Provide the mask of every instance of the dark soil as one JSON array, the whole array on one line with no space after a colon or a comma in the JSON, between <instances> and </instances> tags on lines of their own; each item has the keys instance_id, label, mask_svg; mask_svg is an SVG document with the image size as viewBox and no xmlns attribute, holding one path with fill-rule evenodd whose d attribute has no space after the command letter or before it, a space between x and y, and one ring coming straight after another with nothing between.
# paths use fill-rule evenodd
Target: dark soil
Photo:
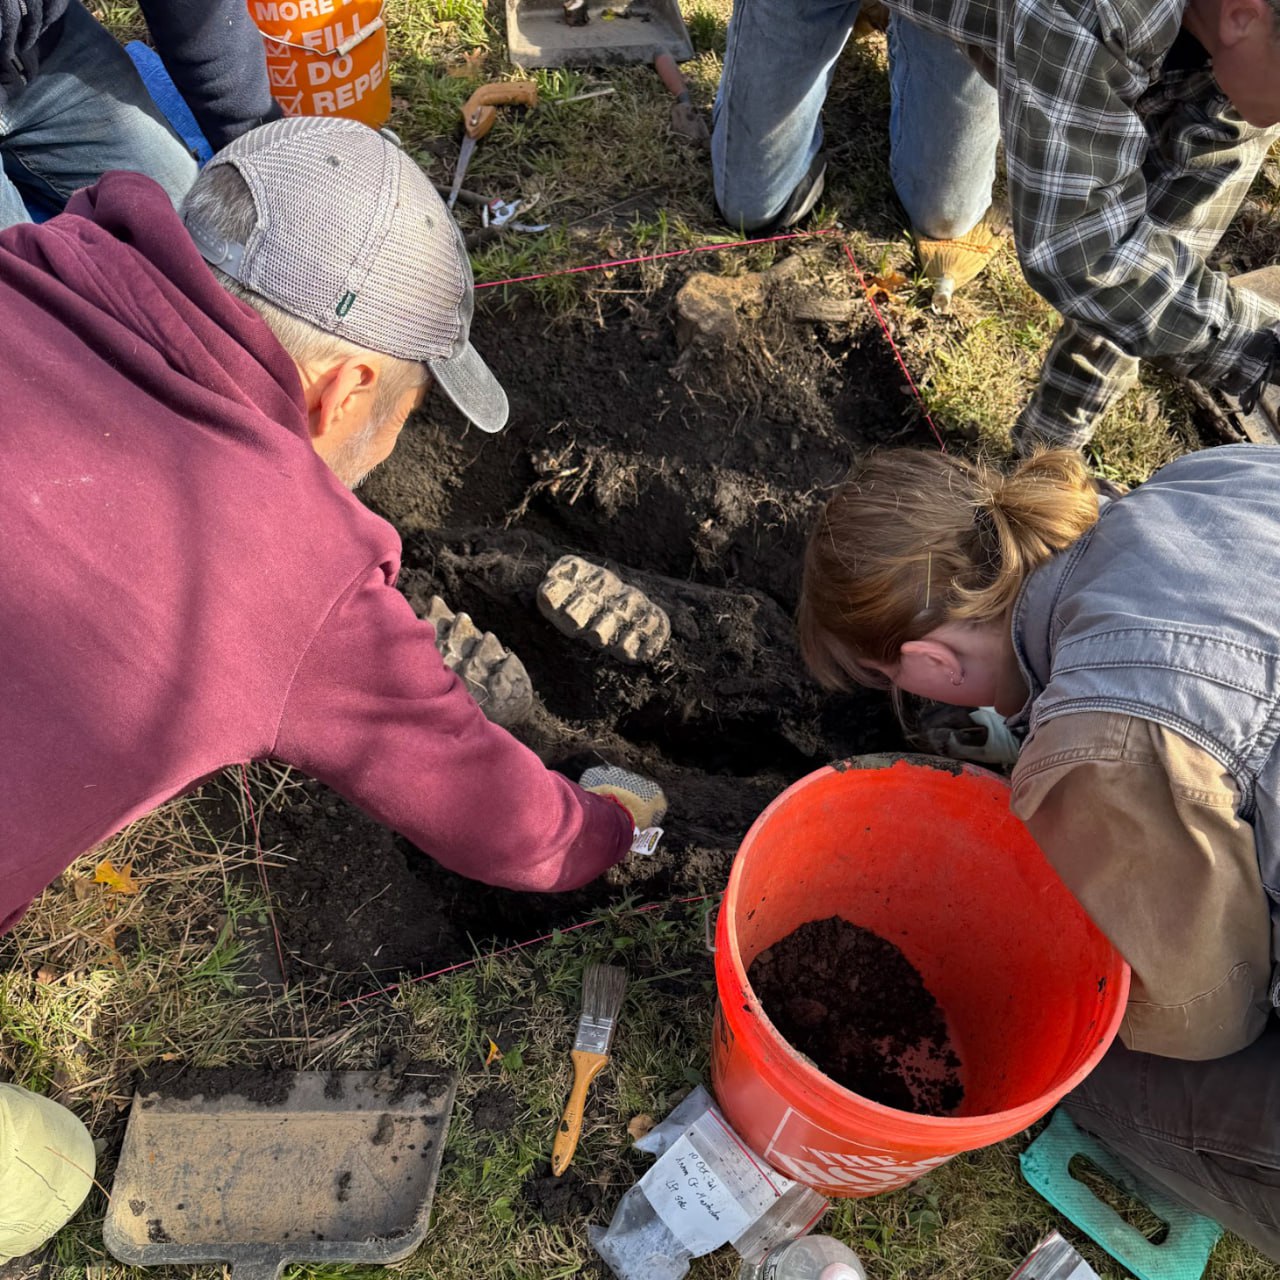
<instances>
[{"instance_id":1,"label":"dark soil","mask_svg":"<svg viewBox=\"0 0 1280 1280\"><path fill-rule=\"evenodd\" d=\"M959 1075L960 1061L952 1049L943 1012L925 986L919 974L897 947L874 933L836 917L805 924L756 957L747 974L752 987L777 1030L825 1074L853 1092L886 1106L922 1114L954 1114L964 1097Z\"/></svg>"},{"instance_id":2,"label":"dark soil","mask_svg":"<svg viewBox=\"0 0 1280 1280\"><path fill-rule=\"evenodd\" d=\"M276 1106L285 1102L291 1094L296 1074L293 1070L277 1070L246 1067L202 1068L174 1064L157 1067L140 1075L136 1082L137 1092L144 1096L142 1107L155 1105L150 1095L183 1100L200 1096L210 1101L232 1093L261 1106ZM405 1056L384 1067L372 1081L372 1089L392 1104L411 1094L419 1094L431 1099L450 1086L452 1074L440 1064L413 1059ZM345 1092L342 1073L332 1072L325 1081L324 1096L330 1099L340 1099ZM371 1139L376 1146L388 1140L392 1122L391 1115L383 1115L387 1133L380 1137L381 1126Z\"/></svg>"},{"instance_id":3,"label":"dark soil","mask_svg":"<svg viewBox=\"0 0 1280 1280\"><path fill-rule=\"evenodd\" d=\"M263 843L280 851L269 875L288 965L298 976L329 974L340 991L367 989L378 972L431 971L495 945L524 940L593 914L626 895L650 901L720 891L737 844L760 810L787 784L833 758L901 745L886 699L875 693L830 699L805 676L792 633L799 560L812 508L867 444L924 439L884 339L869 316L840 328L797 324L768 304L745 330L738 346L714 357L677 346L671 310L682 277L673 271L661 291L647 296L638 276L616 275L593 297L598 319L551 320L523 293L506 310L482 293L472 337L509 392L511 424L498 436L469 429L439 394L361 493L406 539L400 584L417 607L436 592L512 649L528 668L537 697L533 718L515 732L548 762L574 778L588 764L609 759L659 780L672 802L663 845L653 859L631 859L582 891L533 896L493 889L454 875L317 783L307 784L263 820ZM567 551L605 563L668 610L674 637L658 666L626 666L564 636L540 616L533 597L546 568Z\"/></svg>"},{"instance_id":4,"label":"dark soil","mask_svg":"<svg viewBox=\"0 0 1280 1280\"><path fill-rule=\"evenodd\" d=\"M478 1133L496 1133L507 1132L514 1122L519 1110L518 1103L513 1090L508 1085L493 1085L482 1089L476 1094L471 1103L472 1129Z\"/></svg>"},{"instance_id":5,"label":"dark soil","mask_svg":"<svg viewBox=\"0 0 1280 1280\"><path fill-rule=\"evenodd\" d=\"M601 1188L584 1180L571 1166L560 1178L551 1173L549 1165L543 1164L525 1184L524 1197L538 1215L548 1222L554 1224L573 1219L589 1219L594 1215L601 1202Z\"/></svg>"},{"instance_id":6,"label":"dark soil","mask_svg":"<svg viewBox=\"0 0 1280 1280\"><path fill-rule=\"evenodd\" d=\"M278 1106L288 1098L293 1082L293 1072L236 1067L230 1068L190 1068L179 1065L152 1070L137 1081L137 1091L144 1095L155 1094L174 1099L189 1099L200 1095L209 1100L233 1094L264 1106Z\"/></svg>"}]
</instances>

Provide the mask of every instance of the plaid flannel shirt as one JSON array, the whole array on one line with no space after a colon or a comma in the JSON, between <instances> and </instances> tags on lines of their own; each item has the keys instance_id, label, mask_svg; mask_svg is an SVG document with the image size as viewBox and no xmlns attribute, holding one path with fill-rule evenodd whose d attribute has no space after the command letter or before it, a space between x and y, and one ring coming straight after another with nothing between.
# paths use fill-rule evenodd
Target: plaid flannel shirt
<instances>
[{"instance_id":1,"label":"plaid flannel shirt","mask_svg":"<svg viewBox=\"0 0 1280 1280\"><path fill-rule=\"evenodd\" d=\"M1245 125L1216 85L1203 49L1187 34L1174 54L1187 0L888 0L902 16L967 47L970 56L998 91L1015 241L1028 283L1093 340L1083 360L1055 344L1021 428L1053 440L1089 425L1110 399L1106 381L1136 356L1172 366L1203 384L1246 396L1269 378L1278 344L1270 326L1276 319L1256 296L1231 289L1224 274L1210 270L1203 260L1235 213L1273 131Z\"/></svg>"}]
</instances>

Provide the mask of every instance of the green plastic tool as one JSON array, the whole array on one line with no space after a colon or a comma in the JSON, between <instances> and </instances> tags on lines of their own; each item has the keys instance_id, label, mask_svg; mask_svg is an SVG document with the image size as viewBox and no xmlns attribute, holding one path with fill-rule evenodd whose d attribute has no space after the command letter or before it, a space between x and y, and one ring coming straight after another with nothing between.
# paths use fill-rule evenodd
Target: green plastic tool
<instances>
[{"instance_id":1,"label":"green plastic tool","mask_svg":"<svg viewBox=\"0 0 1280 1280\"><path fill-rule=\"evenodd\" d=\"M1060 1108L1050 1123L1019 1158L1027 1183L1071 1222L1141 1280L1199 1280L1223 1228L1219 1224L1188 1209L1164 1193L1139 1180L1096 1140L1082 1132ZM1165 1239L1154 1245L1069 1172L1070 1161L1078 1155L1088 1159L1126 1192L1147 1206L1169 1228Z\"/></svg>"}]
</instances>

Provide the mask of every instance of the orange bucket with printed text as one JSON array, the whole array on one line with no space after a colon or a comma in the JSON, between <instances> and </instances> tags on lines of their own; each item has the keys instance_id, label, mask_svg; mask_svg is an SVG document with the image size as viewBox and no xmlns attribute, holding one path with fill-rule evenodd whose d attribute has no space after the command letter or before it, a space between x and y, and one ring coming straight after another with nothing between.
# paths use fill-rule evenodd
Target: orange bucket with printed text
<instances>
[{"instance_id":1,"label":"orange bucket with printed text","mask_svg":"<svg viewBox=\"0 0 1280 1280\"><path fill-rule=\"evenodd\" d=\"M247 0L249 12L264 38L268 75L272 93L287 116L342 116L358 120L374 128L381 128L389 118L391 106L387 36L383 14L383 0Z\"/></svg>"},{"instance_id":2,"label":"orange bucket with printed text","mask_svg":"<svg viewBox=\"0 0 1280 1280\"><path fill-rule=\"evenodd\" d=\"M751 827L736 855L716 926L715 973L719 998L712 1045L712 1083L722 1111L741 1137L779 1171L831 1197L864 1197L899 1188L959 1153L1002 1141L1040 1119L1098 1063L1118 1031L1129 993L1130 968L1062 883L1021 822L1009 810L1009 785L999 776L977 767L922 756L867 756L828 766L800 780L774 800ZM746 976L754 958L801 925L835 915L874 932L901 948L945 1013L964 1085L964 1098L954 1115L921 1115L884 1106L844 1089L789 1044L771 1024Z\"/></svg>"}]
</instances>

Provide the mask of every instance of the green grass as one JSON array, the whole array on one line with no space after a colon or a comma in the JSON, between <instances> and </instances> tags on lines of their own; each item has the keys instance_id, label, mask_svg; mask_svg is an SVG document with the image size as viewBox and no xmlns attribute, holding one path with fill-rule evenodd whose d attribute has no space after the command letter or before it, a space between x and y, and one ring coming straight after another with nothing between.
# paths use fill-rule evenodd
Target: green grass
<instances>
[{"instance_id":1,"label":"green grass","mask_svg":"<svg viewBox=\"0 0 1280 1280\"><path fill-rule=\"evenodd\" d=\"M295 981L286 992L260 982L257 959L270 947L264 903L256 894L248 829L215 839L204 818L205 804L175 801L71 869L0 949L0 1070L71 1105L109 1147L98 1178L106 1186L136 1072L161 1065L262 1065L319 1070L368 1068L400 1053L448 1062L461 1076L428 1243L396 1270L411 1280L470 1280L477 1276L537 1280L580 1274L593 1257L584 1233L587 1220L604 1223L620 1195L647 1168L648 1160L632 1151L626 1125L634 1116L663 1116L693 1083L706 1082L714 980L704 937L705 903L642 914L625 902L599 924L498 959L484 957L456 975L404 984L397 991L343 1008L330 998L322 982ZM1015 1160L1027 1136L956 1159L908 1189L869 1200L837 1202L822 1225L857 1250L873 1280L1004 1280L1040 1237L1062 1220L1021 1181ZM568 1061L585 963L620 960L632 974L609 1067L593 1087L574 1168L599 1195L596 1212L552 1224L528 1200L530 1180L545 1174L553 1132L571 1081ZM147 1273L115 1264L100 1244L105 1192L97 1189L45 1258L54 1275L72 1280L142 1280ZM1231 1237L1215 1253L1208 1280L1265 1280L1275 1268ZM104 851L117 865L132 860L142 891L129 900L83 885ZM491 1133L474 1124L475 1103L496 1087L514 1097L512 1122ZM692 1265L693 1280L731 1280L737 1257L724 1250ZM256 769L252 788L260 808L290 784L277 771ZM371 1269L303 1267L291 1274L325 1280L378 1275ZM1118 1280L1124 1273L1087 1242L1080 1247L1101 1275ZM502 1059L485 1066L490 1039L503 1049ZM223 791L238 799L239 776L228 775ZM217 1269L170 1272L211 1280Z\"/></svg>"},{"instance_id":2,"label":"green grass","mask_svg":"<svg viewBox=\"0 0 1280 1280\"><path fill-rule=\"evenodd\" d=\"M323 1069L370 1067L398 1049L451 1062L462 1074L429 1243L396 1271L413 1280L470 1280L478 1276L538 1280L578 1274L592 1258L582 1218L549 1225L526 1200L527 1181L544 1165L569 1079L568 1057L582 965L601 956L622 956L633 972L612 1066L594 1088L575 1169L600 1191L599 1222L647 1164L631 1151L625 1125L635 1114L663 1115L693 1082L706 1079L713 983L697 907L664 917L618 913L604 924L349 1008L335 1005L320 982L295 981L286 992L262 985L257 972L270 924L250 869L251 837L214 838L191 803L178 802L138 824L69 873L0 949L0 1071L68 1103L115 1149L136 1071L162 1063L242 1063ZM542 236L507 235L475 255L477 280L496 280L729 238L714 216L708 160L667 135L670 98L648 67L585 73L537 72L541 104L523 117L506 110L477 151L466 185L491 196L539 198L530 218L555 224ZM1000 456L1056 326L1055 314L1024 284L1008 247L983 279L961 293L952 317L933 317L917 278L907 228L887 178L887 83L883 40L851 44L838 69L826 113L832 167L818 226L843 225L864 271L902 273L913 282L884 307L933 416L954 441ZM863 1256L872 1280L1003 1280L1043 1233L1062 1221L1020 1181L1015 1158L1026 1137L954 1161L906 1191L835 1206L823 1225ZM506 64L502 0L389 0L395 128L437 183L452 179L460 106L481 80L520 75ZM1133 482L1193 443L1186 406L1174 383L1150 373L1101 426L1091 456L1104 475ZM143 1275L112 1262L100 1244L104 1194L97 1191L46 1259L53 1276L102 1280ZM721 70L727 0L687 0L686 16L698 55L684 69L698 104L709 109ZM1256 184L1253 209L1222 245L1221 260L1246 267L1276 257L1273 177ZM589 309L597 278L578 274L490 292L491 303L532 296L553 315ZM1208 1280L1270 1280L1276 1268L1230 1237L1215 1251ZM133 860L143 893L127 900L81 884L104 851L118 864ZM513 1091L517 1118L502 1133L482 1133L472 1122L476 1095L497 1085ZM765 268L786 252L770 248L716 258L723 272ZM97 9L122 36L143 31L134 6L116 0ZM693 1280L733 1277L737 1259L727 1252L693 1264ZM258 804L268 804L289 782L265 768L254 773ZM1084 1251L1104 1277L1121 1274L1096 1248ZM606 83L614 94L571 104L563 100ZM293 1274L325 1277L376 1273L302 1267ZM653 263L640 278L657 289L669 267ZM490 1036L506 1050L502 1062L483 1066Z\"/></svg>"}]
</instances>

